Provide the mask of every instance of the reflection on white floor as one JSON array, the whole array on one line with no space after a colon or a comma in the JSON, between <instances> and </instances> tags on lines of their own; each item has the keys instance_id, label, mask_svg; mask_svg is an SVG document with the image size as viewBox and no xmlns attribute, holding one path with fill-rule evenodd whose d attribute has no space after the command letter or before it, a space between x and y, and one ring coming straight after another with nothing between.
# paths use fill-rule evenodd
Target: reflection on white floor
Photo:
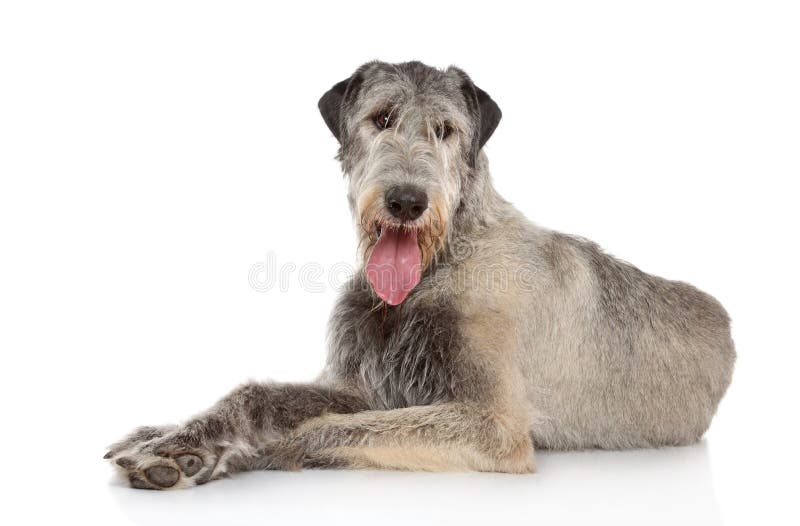
<instances>
[{"instance_id":1,"label":"reflection on white floor","mask_svg":"<svg viewBox=\"0 0 800 526\"><path fill-rule=\"evenodd\" d=\"M280 524L325 521L329 524L477 524L518 523L535 524L590 524L599 520L616 524L696 524L711 525L720 524L706 444L702 442L691 447L628 451L542 452L538 454L538 473L534 475L514 475L479 473L422 473L363 471L256 472L243 474L186 491L163 492L132 490L115 482L109 489L118 506L134 524L250 525L265 522Z\"/></svg>"}]
</instances>

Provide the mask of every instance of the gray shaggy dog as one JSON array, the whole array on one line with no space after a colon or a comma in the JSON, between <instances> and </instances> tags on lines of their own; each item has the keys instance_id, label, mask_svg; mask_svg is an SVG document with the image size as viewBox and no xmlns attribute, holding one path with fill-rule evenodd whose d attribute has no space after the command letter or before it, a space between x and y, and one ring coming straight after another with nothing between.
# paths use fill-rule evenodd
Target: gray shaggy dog
<instances>
[{"instance_id":1,"label":"gray shaggy dog","mask_svg":"<svg viewBox=\"0 0 800 526\"><path fill-rule=\"evenodd\" d=\"M730 381L735 355L727 313L715 299L689 285L651 276L604 253L595 243L535 226L495 192L482 148L501 120L500 107L459 68L435 69L418 62L395 64L368 62L323 95L318 106L327 125L340 144L339 158L349 183L348 198L360 244L363 265L339 299L330 321L329 354L325 370L315 382L306 384L252 383L239 387L207 411L178 426L142 427L112 446L107 456L134 488L187 488L243 470L318 467L424 470L468 470L526 473L534 471L534 449L635 448L692 444L704 434Z\"/></svg>"}]
</instances>

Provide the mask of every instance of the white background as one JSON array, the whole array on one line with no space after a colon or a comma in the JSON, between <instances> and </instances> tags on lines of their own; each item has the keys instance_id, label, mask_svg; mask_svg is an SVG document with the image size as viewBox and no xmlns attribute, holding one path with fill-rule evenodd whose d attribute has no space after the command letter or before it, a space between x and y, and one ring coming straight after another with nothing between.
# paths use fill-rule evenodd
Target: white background
<instances>
[{"instance_id":1,"label":"white background","mask_svg":"<svg viewBox=\"0 0 800 526\"><path fill-rule=\"evenodd\" d=\"M796 2L568 2L533 3L404 1L351 3L159 2L3 2L0 6L0 295L2 523L103 524L411 523L786 524L797 520L798 308L797 179L800 174L800 23ZM139 492L118 485L102 456L105 446L137 425L173 422L202 409L245 379L310 380L323 364L325 321L336 294L328 279L331 266L355 261L355 245L333 138L316 111L320 94L370 58L462 66L503 108L504 118L487 148L497 189L543 226L589 237L647 272L692 282L721 300L732 316L739 356L734 381L705 440L695 447L655 451L540 453L535 476L353 472L251 473L184 492ZM285 287L257 293L247 274L271 252L278 266L296 265ZM319 293L299 284L298 271L314 264L323 267Z\"/></svg>"}]
</instances>

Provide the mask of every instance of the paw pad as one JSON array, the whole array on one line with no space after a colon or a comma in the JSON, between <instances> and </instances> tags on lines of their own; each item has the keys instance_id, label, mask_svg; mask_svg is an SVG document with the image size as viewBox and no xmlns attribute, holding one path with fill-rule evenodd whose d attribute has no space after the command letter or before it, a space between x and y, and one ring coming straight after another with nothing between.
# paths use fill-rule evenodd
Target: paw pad
<instances>
[{"instance_id":1,"label":"paw pad","mask_svg":"<svg viewBox=\"0 0 800 526\"><path fill-rule=\"evenodd\" d=\"M180 477L180 473L175 469L171 467L162 465L158 465L145 469L144 473L147 479L152 483L164 488L174 486L178 481Z\"/></svg>"},{"instance_id":2,"label":"paw pad","mask_svg":"<svg viewBox=\"0 0 800 526\"><path fill-rule=\"evenodd\" d=\"M185 475L190 477L193 476L199 472L203 465L202 459L198 456L193 454L186 454L180 456L175 459L181 470Z\"/></svg>"},{"instance_id":3,"label":"paw pad","mask_svg":"<svg viewBox=\"0 0 800 526\"><path fill-rule=\"evenodd\" d=\"M142 489L154 489L186 488L206 483L220 473L214 473L219 457L208 450L199 448L188 449L184 441L178 436L164 434L161 428L141 428L114 445L104 457L119 468L119 473L126 477L131 487Z\"/></svg>"}]
</instances>

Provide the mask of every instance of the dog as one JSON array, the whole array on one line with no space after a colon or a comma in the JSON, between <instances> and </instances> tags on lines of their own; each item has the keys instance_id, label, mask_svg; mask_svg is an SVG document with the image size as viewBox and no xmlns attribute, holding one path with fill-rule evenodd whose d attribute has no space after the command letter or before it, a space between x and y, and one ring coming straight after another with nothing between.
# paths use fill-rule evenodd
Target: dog
<instances>
[{"instance_id":1,"label":"dog","mask_svg":"<svg viewBox=\"0 0 800 526\"><path fill-rule=\"evenodd\" d=\"M439 70L417 62L394 64L370 61L324 94L317 106L340 146L338 156L348 183L347 197L358 235L362 265L338 299L329 324L329 356L320 378L308 384L252 383L242 385L205 412L178 426L141 427L112 446L106 456L134 488L160 489L192 487L245 469L368 468L435 471L466 470L518 473L534 472L534 449L639 448L693 444L704 434L730 381L735 357L728 314L715 299L687 284L651 276L604 253L595 243L535 226L494 190L483 148L502 118L499 106L458 67Z\"/></svg>"}]
</instances>

